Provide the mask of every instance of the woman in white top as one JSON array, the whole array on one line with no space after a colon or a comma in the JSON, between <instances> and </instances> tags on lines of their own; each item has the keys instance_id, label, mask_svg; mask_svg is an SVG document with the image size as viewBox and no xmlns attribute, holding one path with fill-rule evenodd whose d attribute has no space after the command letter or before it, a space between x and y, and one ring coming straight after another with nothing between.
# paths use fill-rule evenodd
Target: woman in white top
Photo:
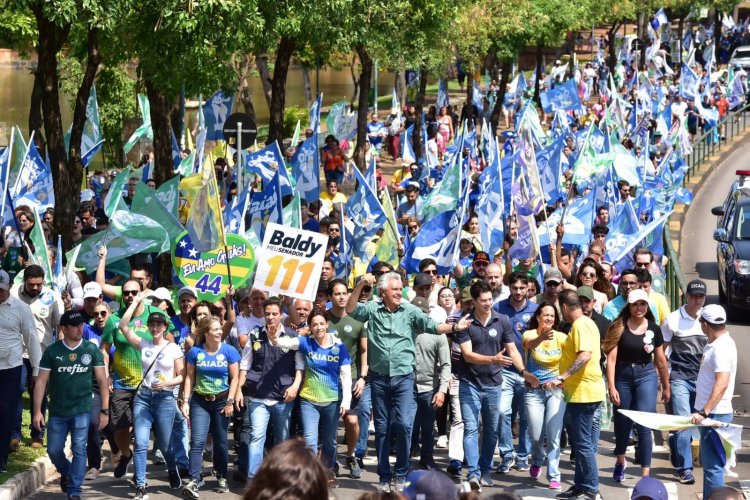
<instances>
[{"instance_id":1,"label":"woman in white top","mask_svg":"<svg viewBox=\"0 0 750 500\"><path fill-rule=\"evenodd\" d=\"M147 323L151 340L139 337L130 327L132 316L144 297L140 292L126 311L119 323L119 329L132 346L141 351L141 360L144 374L133 402L133 413L135 436L134 461L135 469L136 500L141 500L147 497L145 490L146 457L152 425L155 430L156 446L164 455L168 468L170 487L175 490L181 487L181 481L170 446L170 438L177 408L173 388L181 384L184 377L184 366L183 353L178 345L164 338L169 319L162 312L152 312L148 317Z\"/></svg>"}]
</instances>

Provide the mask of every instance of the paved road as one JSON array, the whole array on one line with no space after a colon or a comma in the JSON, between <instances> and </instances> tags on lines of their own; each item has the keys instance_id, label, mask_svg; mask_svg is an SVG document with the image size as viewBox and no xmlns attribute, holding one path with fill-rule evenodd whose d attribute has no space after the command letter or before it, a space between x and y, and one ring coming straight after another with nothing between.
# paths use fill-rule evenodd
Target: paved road
<instances>
[{"instance_id":1,"label":"paved road","mask_svg":"<svg viewBox=\"0 0 750 500\"><path fill-rule=\"evenodd\" d=\"M711 238L715 220L710 214L710 208L722 202L733 179L735 168L746 168L745 160L750 152L750 142L734 152L707 180L688 212L687 222L682 229L681 262L686 279L699 277L707 281L709 288L709 302L717 302L715 246ZM612 454L614 439L611 431L602 432L598 459L602 494L605 499L629 499L629 491L638 479L639 468L630 465L624 485L611 481L614 458ZM694 486L679 485L669 464L666 449L656 446L652 474L666 483L672 499L697 499L701 490L702 472L700 468L695 469L697 482ZM495 477L495 487L485 488L485 492L497 492L505 489L517 491L528 499L554 497L554 493L545 488L546 482L538 482L524 473L515 471L508 475ZM124 480L115 480L107 463L100 478L85 485L84 496L90 499L132 496L132 491ZM332 497L342 500L356 499L363 491L372 491L377 481L374 462L369 460L363 480L340 479L340 488L334 491ZM750 419L746 416L750 406L750 365L740 362L734 407L744 413L734 421L750 427ZM169 490L165 473L155 466L148 465L151 472L149 494L155 500L172 498L179 494ZM750 479L750 435L745 430L743 445L744 450L740 452L736 471L741 479ZM730 331L738 345L739 353L750 352L750 328L746 325L730 325ZM206 488L201 491L201 498L215 500L234 497L242 492L239 484L229 481L233 493L222 495L209 491L216 483L209 477ZM55 479L29 498L40 500L59 498L60 492ZM565 452L561 461L564 488L570 483L573 470ZM444 468L448 464L445 450L436 450L437 463ZM726 478L729 485L740 487L740 479ZM657 444L661 444L661 437L657 435ZM210 472L210 464L206 464L206 472Z\"/></svg>"}]
</instances>

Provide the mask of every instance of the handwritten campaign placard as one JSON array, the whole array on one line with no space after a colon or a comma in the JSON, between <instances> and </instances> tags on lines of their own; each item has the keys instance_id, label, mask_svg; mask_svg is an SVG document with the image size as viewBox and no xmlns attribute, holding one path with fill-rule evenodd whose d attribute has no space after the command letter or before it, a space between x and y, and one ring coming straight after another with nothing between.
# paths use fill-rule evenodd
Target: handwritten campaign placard
<instances>
[{"instance_id":1,"label":"handwritten campaign placard","mask_svg":"<svg viewBox=\"0 0 750 500\"><path fill-rule=\"evenodd\" d=\"M317 290L328 240L327 236L314 232L292 228L269 222L266 228L254 283L254 287L265 290L274 295L285 295L306 300L313 300Z\"/></svg>"},{"instance_id":2,"label":"handwritten campaign placard","mask_svg":"<svg viewBox=\"0 0 750 500\"><path fill-rule=\"evenodd\" d=\"M223 246L206 252L200 252L195 249L186 230L177 240L172 251L173 264L181 281L197 290L199 300L206 300L212 303L225 296L230 283L227 271L227 257L231 271L231 283L237 290L247 283L255 267L255 254L251 245L245 238L235 234L227 233L227 244L226 251Z\"/></svg>"}]
</instances>

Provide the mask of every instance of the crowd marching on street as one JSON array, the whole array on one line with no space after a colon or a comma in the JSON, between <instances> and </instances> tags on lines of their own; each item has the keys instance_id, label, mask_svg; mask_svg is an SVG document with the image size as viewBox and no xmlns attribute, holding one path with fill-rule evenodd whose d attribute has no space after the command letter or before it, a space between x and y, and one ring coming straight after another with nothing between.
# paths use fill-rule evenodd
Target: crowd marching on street
<instances>
[{"instance_id":1,"label":"crowd marching on street","mask_svg":"<svg viewBox=\"0 0 750 500\"><path fill-rule=\"evenodd\" d=\"M551 68L516 73L502 93L493 74L458 115L442 85L436 104L418 118L413 105L396 106L386 118L373 112L367 125L366 171L349 161L350 139L330 134L319 144L320 105L307 130L283 149L277 144L249 154L238 169L231 154L219 158L176 149L173 206L150 176L152 159L147 154L138 168L89 176L73 226L74 249L65 257L51 230L56 208L29 194L16 197L4 234L0 283L0 472L29 432L35 449L44 447L61 476L59 486L69 499L80 499L84 483L95 490L105 440L113 455L114 477L132 481L136 500L148 498L147 477L164 475L178 495L197 500L205 490L228 493L230 480L246 486L245 498L261 498L261 491L309 491L295 498L322 498L343 474L362 481L366 455L376 459L377 484L361 486L369 498L472 498L513 470L526 472L562 499L601 499L597 450L601 430L614 426L613 480L622 483L628 473L641 479L632 498L667 499L663 484L650 476L658 398L673 415L689 417L697 427L670 433L669 448L677 481L694 484L692 442L699 438L704 498L733 498L724 483L734 464L703 419L732 422L737 353L723 306L706 303L707 284L697 279L686 284L683 305L670 303L665 295L664 225L676 202L690 204L692 193L681 187L694 137L706 132L709 141L722 141L729 112L744 107L748 90L744 69L726 65L732 48L750 41L745 23L725 31L720 59L715 61L711 26L698 25L684 36L681 55L670 53L670 28L661 11L649 28L652 40L623 41L612 73L603 62L609 40L597 39L597 57L586 63L555 61ZM488 124L500 94L504 130L497 136ZM569 446L576 473L568 478L560 472L561 451ZM164 282L161 253L172 253L173 280ZM416 159L410 142L421 126L425 154ZM448 467L436 465L435 448L447 449ZM398 166L390 178L381 170L384 159ZM532 99L537 78L541 89L541 110ZM22 428L23 412L31 412L31 429ZM634 440L638 457L627 455ZM157 232L167 243L153 244Z\"/></svg>"}]
</instances>

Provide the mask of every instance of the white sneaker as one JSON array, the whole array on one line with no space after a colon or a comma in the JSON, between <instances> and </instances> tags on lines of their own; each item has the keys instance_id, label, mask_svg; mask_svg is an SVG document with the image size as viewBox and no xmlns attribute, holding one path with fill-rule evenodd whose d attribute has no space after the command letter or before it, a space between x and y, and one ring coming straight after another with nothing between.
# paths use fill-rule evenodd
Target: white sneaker
<instances>
[{"instance_id":1,"label":"white sneaker","mask_svg":"<svg viewBox=\"0 0 750 500\"><path fill-rule=\"evenodd\" d=\"M368 428L368 432L369 434L373 434L375 433L374 422L372 421L370 421Z\"/></svg>"},{"instance_id":2,"label":"white sneaker","mask_svg":"<svg viewBox=\"0 0 750 500\"><path fill-rule=\"evenodd\" d=\"M85 480L96 480L99 474L99 469L94 468L90 468L85 475Z\"/></svg>"},{"instance_id":3,"label":"white sneaker","mask_svg":"<svg viewBox=\"0 0 750 500\"><path fill-rule=\"evenodd\" d=\"M440 435L438 439L436 444L436 448L444 449L448 447L448 437L445 435Z\"/></svg>"}]
</instances>

